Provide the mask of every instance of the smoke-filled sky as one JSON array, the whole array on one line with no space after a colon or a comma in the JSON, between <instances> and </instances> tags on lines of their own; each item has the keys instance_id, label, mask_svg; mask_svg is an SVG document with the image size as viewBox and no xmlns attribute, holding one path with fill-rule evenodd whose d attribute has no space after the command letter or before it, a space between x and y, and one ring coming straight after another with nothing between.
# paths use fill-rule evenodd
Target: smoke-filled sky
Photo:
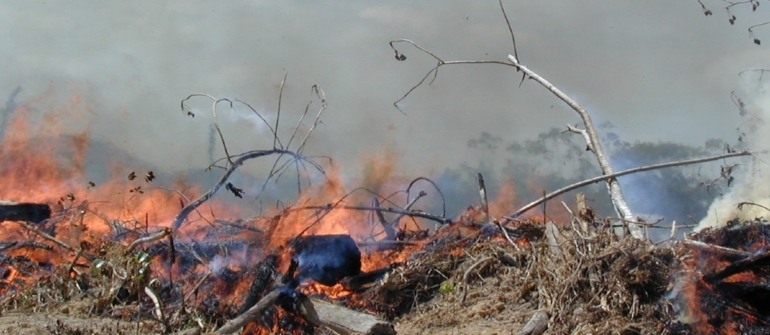
<instances>
[{"instance_id":1,"label":"smoke-filled sky","mask_svg":"<svg viewBox=\"0 0 770 335\"><path fill-rule=\"evenodd\" d=\"M288 71L282 118L293 124L311 98L310 87L317 83L325 92L329 105L309 153L330 156L350 167L360 163L362 157L390 148L399 153L405 171L436 171L481 157L466 142L486 130L507 142L530 137L549 128L579 121L576 114L533 81L527 81L519 88L520 76L510 67L491 65L443 67L434 85L420 87L401 104L406 116L391 106L435 64L430 57L403 43L399 48L408 60L397 62L387 42L402 38L412 39L445 60L488 59L505 61L512 49L508 30L496 1L333 1L0 1L0 97L9 95L18 85L23 88L18 101L42 99L44 108L66 110L75 95L88 112L76 122L86 123L93 137L107 139L162 168L205 167L208 163L208 101L191 102L200 117L186 118L179 109L180 99L197 92L245 100L273 120L284 70ZM770 18L770 5L763 5L753 14L748 6L733 9L738 21L730 26L721 1L703 1L715 14L706 18L697 1L518 1L506 0L506 5L517 40L520 60L582 103L598 121L612 121L625 140L671 140L698 145L713 137L734 141L735 129L741 120L728 95L738 86L740 70L770 67L770 26L757 28L757 37L767 41L761 46L753 45L746 28ZM221 124L235 151L272 144L263 128L246 128L249 114L242 108L236 112L221 111Z\"/></svg>"}]
</instances>

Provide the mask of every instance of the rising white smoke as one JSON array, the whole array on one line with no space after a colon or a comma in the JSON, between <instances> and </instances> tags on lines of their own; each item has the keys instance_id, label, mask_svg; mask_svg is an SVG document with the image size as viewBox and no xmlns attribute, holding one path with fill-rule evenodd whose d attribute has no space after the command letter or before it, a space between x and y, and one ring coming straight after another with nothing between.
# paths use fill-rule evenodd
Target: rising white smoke
<instances>
[{"instance_id":1,"label":"rising white smoke","mask_svg":"<svg viewBox=\"0 0 770 335\"><path fill-rule=\"evenodd\" d=\"M754 158L741 160L732 175L735 179L732 187L722 196L716 199L711 205L705 218L699 223L698 230L708 227L720 227L726 225L728 221L735 219L742 221L759 218L770 219L770 211L762 207L770 208L770 153L770 96L766 88L767 79L763 78L763 72L744 72L740 90L735 92L734 100L739 106L739 112L746 121L739 129L743 134L742 139L748 149L754 153ZM752 205L738 206L741 202L751 202L757 205ZM728 166L737 162L727 162Z\"/></svg>"}]
</instances>

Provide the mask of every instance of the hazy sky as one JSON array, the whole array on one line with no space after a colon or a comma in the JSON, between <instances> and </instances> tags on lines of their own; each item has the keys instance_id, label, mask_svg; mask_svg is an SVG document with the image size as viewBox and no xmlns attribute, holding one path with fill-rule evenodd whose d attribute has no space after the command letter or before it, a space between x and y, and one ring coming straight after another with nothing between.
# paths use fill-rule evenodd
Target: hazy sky
<instances>
[{"instance_id":1,"label":"hazy sky","mask_svg":"<svg viewBox=\"0 0 770 335\"><path fill-rule=\"evenodd\" d=\"M206 166L209 122L204 115L209 102L197 99L198 118L183 117L178 102L190 93L200 92L248 101L269 118L274 117L280 80L288 70L282 118L293 124L310 98L310 87L316 83L325 91L329 106L310 153L329 156L354 167L362 157L389 147L402 154L402 164L414 170L440 170L480 156L467 147L467 140L485 131L509 141L527 138L549 128L577 122L577 115L533 81L527 81L518 89L519 77L511 67L489 65L444 67L434 85L420 87L402 103L406 116L391 106L435 64L431 58L404 43L398 47L409 59L398 63L387 42L408 37L446 60L491 59L504 61L513 48L497 1L333 1L0 1L0 102L18 86L22 87L21 101L42 97L46 108L66 111L76 94L81 107L88 110L82 121L96 137L107 139L161 167ZM737 23L729 26L721 1L704 1L715 14L706 18L696 0L668 1L507 1L505 1L517 39L521 61L582 103L598 121L612 121L626 140L673 140L699 145L712 136L734 141L734 130L741 120L728 95L738 87L740 70L770 67L770 25L756 30L763 46L753 45L746 27L770 19L770 5L763 5L753 14L748 7L736 7ZM228 115L222 110L222 125L232 146L243 150L272 143L262 130L246 127L249 114L242 110Z\"/></svg>"}]
</instances>

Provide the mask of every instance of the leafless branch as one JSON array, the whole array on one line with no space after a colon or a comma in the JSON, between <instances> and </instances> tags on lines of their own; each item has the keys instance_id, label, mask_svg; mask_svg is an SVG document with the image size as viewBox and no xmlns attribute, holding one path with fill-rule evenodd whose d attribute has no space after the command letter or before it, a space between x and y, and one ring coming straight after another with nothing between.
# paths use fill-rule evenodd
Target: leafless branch
<instances>
[{"instance_id":1,"label":"leafless branch","mask_svg":"<svg viewBox=\"0 0 770 335\"><path fill-rule=\"evenodd\" d=\"M438 193L441 198L442 204L442 217L446 217L446 202L445 197L443 193L437 184L432 180L428 178L424 177L419 177L412 180L406 190L407 199L406 200L408 203L410 200L410 194L411 189L417 182L421 181L425 181L431 184Z\"/></svg>"},{"instance_id":2,"label":"leafless branch","mask_svg":"<svg viewBox=\"0 0 770 335\"><path fill-rule=\"evenodd\" d=\"M213 101L212 106L212 112L214 121L215 129L216 129L224 148L225 154L228 162L232 164L232 160L227 148L226 142L221 130L219 126L216 112L217 110L217 106L219 102L225 102L229 103L230 108L233 108L233 101L229 99L218 99L208 94L200 93L190 95L186 98L182 100L181 105L182 112L188 115L194 115L187 109L184 102L194 97L206 97Z\"/></svg>"},{"instance_id":3,"label":"leafless branch","mask_svg":"<svg viewBox=\"0 0 770 335\"><path fill-rule=\"evenodd\" d=\"M308 159L298 154L291 151L278 149L273 149L271 150L257 150L248 152L241 155L230 165L216 184L208 191L193 201L187 204L174 219L171 226L174 230L178 230L181 227L189 213L194 210L212 197L218 191L223 187L232 173L246 161L252 159L272 155L286 155L294 157L296 159L307 161Z\"/></svg>"},{"instance_id":4,"label":"leafless branch","mask_svg":"<svg viewBox=\"0 0 770 335\"><path fill-rule=\"evenodd\" d=\"M520 59L518 54L517 51L515 38L515 34L513 32L511 24L507 14L503 5L502 0L499 0L499 4L501 9L501 11L505 19L507 27L508 27L512 42L513 49L513 53L516 58L516 59Z\"/></svg>"},{"instance_id":5,"label":"leafless branch","mask_svg":"<svg viewBox=\"0 0 770 335\"><path fill-rule=\"evenodd\" d=\"M274 139L273 148L276 148L276 143L278 142L279 138L278 134L279 128L278 128L280 120L282 101L282 97L285 84L288 75L288 71L284 71L284 76L282 81L281 81L279 94L278 105L275 124L275 134Z\"/></svg>"},{"instance_id":6,"label":"leafless branch","mask_svg":"<svg viewBox=\"0 0 770 335\"><path fill-rule=\"evenodd\" d=\"M411 211L388 207L387 208L379 207L366 206L338 205L334 206L330 205L318 206L306 206L294 208L291 210L329 210L336 209L347 210L370 211L380 211L384 212L402 214L406 216L422 218L427 219L442 224L447 224L451 223L451 220L447 218L429 214L422 211L412 210Z\"/></svg>"},{"instance_id":7,"label":"leafless branch","mask_svg":"<svg viewBox=\"0 0 770 335\"><path fill-rule=\"evenodd\" d=\"M258 318L267 310L273 307L280 294L279 288L266 295L256 304L242 314L226 323L215 332L217 334L230 334L234 333L248 323Z\"/></svg>"},{"instance_id":8,"label":"leafless branch","mask_svg":"<svg viewBox=\"0 0 770 335\"><path fill-rule=\"evenodd\" d=\"M134 240L126 249L125 254L129 254L138 246L142 244L150 242L159 240L166 237L171 236L171 231L168 227L164 229L151 235Z\"/></svg>"},{"instance_id":9,"label":"leafless branch","mask_svg":"<svg viewBox=\"0 0 770 335\"><path fill-rule=\"evenodd\" d=\"M64 248L73 252L77 252L77 249L58 239L46 233L41 231L25 222L17 221L17 223L26 229L40 236L45 239L50 241Z\"/></svg>"},{"instance_id":10,"label":"leafless branch","mask_svg":"<svg viewBox=\"0 0 770 335\"><path fill-rule=\"evenodd\" d=\"M523 207L511 215L506 217L507 220L514 220L522 214L531 209L539 205L541 202L549 200L559 195L581 187L606 180L610 178L616 178L624 175L669 167L695 164L722 159L743 156L748 156L752 153L748 151L742 151L701 158L664 163L638 167L617 172L612 174L599 176L566 186L550 193L531 203Z\"/></svg>"},{"instance_id":11,"label":"leafless branch","mask_svg":"<svg viewBox=\"0 0 770 335\"><path fill-rule=\"evenodd\" d=\"M437 78L438 70L441 66L448 65L473 64L495 64L508 66L512 66L510 63L502 61L490 60L470 60L444 61L433 53L424 48L413 41L408 39L400 39L396 40L390 41L390 46L396 53L397 59L399 55L404 56L396 48L394 44L397 43L407 43L412 45L419 50L427 54L437 60L437 65L428 71L424 77L415 85L411 88L399 99L392 104L402 113L404 113L398 105L402 101L406 99L412 92L424 83L431 74L434 74L434 79L428 84L430 85Z\"/></svg>"},{"instance_id":12,"label":"leafless branch","mask_svg":"<svg viewBox=\"0 0 770 335\"><path fill-rule=\"evenodd\" d=\"M592 121L587 111L574 100L545 79L519 62L513 55L508 55L509 59L515 67L522 71L528 77L536 81L577 112L581 118L585 127L587 143L596 158L603 175L613 175L613 170L606 157L603 152L599 139ZM618 215L628 221L634 221L634 216L623 195L622 190L618 182L613 176L605 179L610 196L614 207ZM642 230L634 224L628 225L633 237L640 239L644 238Z\"/></svg>"},{"instance_id":13,"label":"leafless branch","mask_svg":"<svg viewBox=\"0 0 770 335\"><path fill-rule=\"evenodd\" d=\"M317 85L313 85L311 89L311 94L314 94L321 102L321 106L311 127L305 135L300 144L297 150L298 155L302 153L309 137L320 122L321 115L325 110L327 108L327 104L324 91Z\"/></svg>"}]
</instances>

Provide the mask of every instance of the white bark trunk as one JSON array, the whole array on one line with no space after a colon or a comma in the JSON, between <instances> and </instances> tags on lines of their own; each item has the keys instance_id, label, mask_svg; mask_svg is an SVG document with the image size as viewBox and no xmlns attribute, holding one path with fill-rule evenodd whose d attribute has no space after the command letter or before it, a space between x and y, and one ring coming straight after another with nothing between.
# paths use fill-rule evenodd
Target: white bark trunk
<instances>
[{"instance_id":1,"label":"white bark trunk","mask_svg":"<svg viewBox=\"0 0 770 335\"><path fill-rule=\"evenodd\" d=\"M596 132L591 119L587 111L576 102L545 79L525 66L520 64L516 58L512 55L508 55L508 57L515 67L521 71L527 76L535 80L567 104L579 114L585 126L585 130L576 130L584 135L589 150L593 152L603 174L613 174L612 168L604 154ZM623 219L628 225L631 235L636 238L641 239L645 238L642 227L636 223L636 218L625 200L620 186L616 178L607 179L607 186L614 207L619 217Z\"/></svg>"}]
</instances>

